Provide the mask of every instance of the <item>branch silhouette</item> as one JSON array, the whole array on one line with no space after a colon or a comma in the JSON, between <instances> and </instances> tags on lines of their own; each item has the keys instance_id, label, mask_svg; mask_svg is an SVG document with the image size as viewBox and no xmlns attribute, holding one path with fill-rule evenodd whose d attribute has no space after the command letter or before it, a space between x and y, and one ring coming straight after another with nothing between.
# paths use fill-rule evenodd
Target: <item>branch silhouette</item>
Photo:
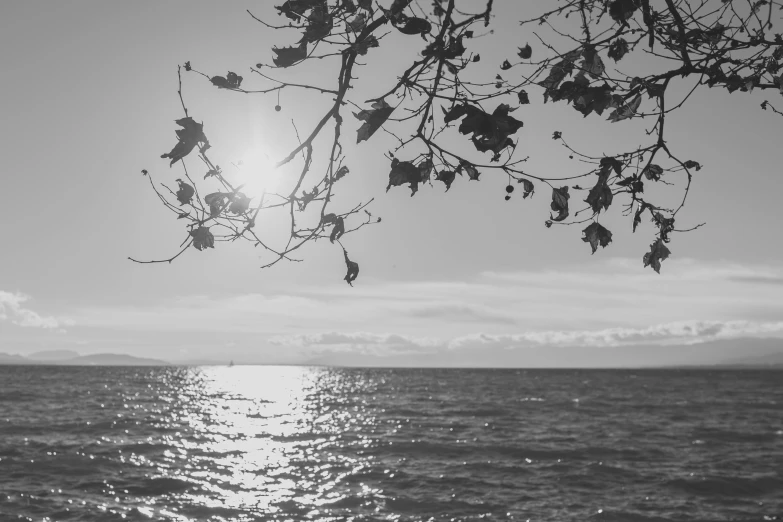
<instances>
[{"instance_id":1,"label":"branch silhouette","mask_svg":"<svg viewBox=\"0 0 783 522\"><path fill-rule=\"evenodd\" d=\"M186 222L186 236L175 256L153 262L171 262L192 247L203 250L242 238L262 248L269 257L263 268L285 261L301 261L291 256L310 242L328 239L344 256L348 273L344 279L352 286L360 270L343 245L348 235L382 220L368 211L373 199L333 211L333 188L350 172L343 128L346 106L353 106L352 115L360 122L355 147L372 138L380 129L396 138L397 146L388 152L389 174L387 190L407 185L414 197L421 185L442 182L447 192L458 179L479 180L482 174L501 174L507 201L521 184L523 198L532 197L538 183L551 189L551 212L545 226L590 223L581 232L592 253L611 244L613 234L598 221L617 203L631 220L634 233L644 217L652 222L657 232L642 263L658 272L670 252L671 233L696 230L704 223L676 230L677 214L684 208L700 163L683 155L682 147L667 141L667 118L705 88L720 88L732 93L767 89L783 92L783 38L773 32L773 10L781 11L780 2L746 2L719 0L667 0L662 4L641 0L565 0L534 18L520 21L521 32L529 37L512 62L506 56L493 78L471 73L481 56L470 50L474 38L492 38L493 1L433 0L429 14L410 0L289 0L274 8L288 23L273 24L247 11L267 31L299 30L301 37L297 45L272 48L273 63L248 68L255 78L272 86L247 90L240 74L211 75L197 70L188 62L178 67L179 95L185 117L177 121L177 144L163 157L181 165L185 175L175 191L164 185L157 187L148 172L151 187L164 206ZM310 89L325 95L321 116L275 166L300 165L285 194L264 193L256 202L207 156L210 148L202 123L190 116L182 93L182 69L222 90L243 94L277 94L286 89ZM543 103L566 104L597 125L622 125L631 120L650 121L636 146L608 154L576 150L558 130L553 135L570 158L578 158L579 171L558 177L522 168L528 158L516 157L517 133L524 123L511 114L520 106L529 104L531 92L543 94ZM360 102L349 98L359 58L373 65L373 52L392 31L421 44L394 85L378 86L377 96ZM324 57L338 57L334 87L291 82L276 76ZM259 214L274 209L287 209L287 238L278 247L256 230ZM649 199L644 188L656 183L680 191L673 205ZM324 163L314 164L315 140L331 128L332 134ZM204 180L193 181L185 164L195 156L207 170ZM445 139L454 129L474 150L451 148ZM630 74L606 67L608 60L637 72ZM207 180L221 188L202 197ZM573 212L576 193L585 205ZM761 107L782 114L766 100ZM588 188L568 183L584 179Z\"/></svg>"}]
</instances>

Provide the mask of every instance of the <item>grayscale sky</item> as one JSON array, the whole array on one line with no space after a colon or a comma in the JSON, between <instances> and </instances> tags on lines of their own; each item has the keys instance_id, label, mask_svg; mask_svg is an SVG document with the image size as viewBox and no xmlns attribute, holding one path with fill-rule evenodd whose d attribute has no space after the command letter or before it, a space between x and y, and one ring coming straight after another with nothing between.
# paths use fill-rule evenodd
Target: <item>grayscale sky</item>
<instances>
[{"instance_id":1,"label":"grayscale sky","mask_svg":"<svg viewBox=\"0 0 783 522\"><path fill-rule=\"evenodd\" d=\"M346 153L351 172L336 195L335 205L376 197L371 210L384 221L345 238L344 243L362 269L354 289L345 284L342 251L327 243L307 247L303 262L258 269L267 259L249 244L222 244L206 252L189 251L172 265L137 265L126 258L166 258L177 251L184 229L159 203L139 170L148 169L158 182L172 183L182 172L158 157L175 143L173 120L182 117L175 68L187 60L208 74L242 73L247 88L269 88L269 82L248 72L251 65L271 61L271 46L292 45L298 35L261 27L244 10L278 21L271 2L38 2L0 2L0 64L4 78L0 102L3 172L0 178L4 217L0 222L0 352L23 353L66 348L83 354L113 352L178 361L199 360L288 363L599 366L721 360L742 353L750 338L783 339L783 268L778 199L783 190L779 153L782 119L758 106L766 98L783 101L778 93L729 94L705 89L668 120L669 146L702 164L678 226L684 228L707 222L700 230L675 236L660 276L640 263L655 233L647 222L633 235L618 206L601 222L614 232L614 243L591 256L577 226L545 228L551 194L542 185L532 199L503 201L505 180L486 172L478 183L459 178L447 194L439 182L411 197L404 186L385 193L389 163L382 155L395 141L381 132L356 149L352 138L361 121L345 118ZM283 90L278 113L276 95L246 95L218 90L194 74L183 77L183 95L193 117L204 122L214 158L222 165L261 153L277 159L297 142L291 119L305 133L327 107L321 95ZM517 154L530 157L526 169L544 175L572 175L582 170L550 136L557 129L578 149L607 154L644 138L644 124L585 118L567 106L542 105L542 92L531 92L531 103L513 114L523 122ZM548 2L496 1L495 34L473 40L488 75L528 41L538 53L535 36L516 22L539 12ZM386 91L423 44L418 38L391 34L364 60L352 98L357 103ZM279 77L334 87L335 58L318 61L309 71L285 70Z\"/></svg>"}]
</instances>

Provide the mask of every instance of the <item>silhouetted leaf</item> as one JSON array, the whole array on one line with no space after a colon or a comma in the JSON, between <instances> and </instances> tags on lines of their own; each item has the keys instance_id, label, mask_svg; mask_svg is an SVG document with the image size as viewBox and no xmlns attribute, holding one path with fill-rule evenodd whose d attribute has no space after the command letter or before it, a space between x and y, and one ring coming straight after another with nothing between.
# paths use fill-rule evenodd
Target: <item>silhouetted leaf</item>
<instances>
[{"instance_id":1,"label":"silhouetted leaf","mask_svg":"<svg viewBox=\"0 0 783 522\"><path fill-rule=\"evenodd\" d=\"M643 258L644 267L650 266L658 273L660 273L661 263L663 260L667 259L671 252L669 250L661 239L657 239L650 247L650 252L646 253Z\"/></svg>"},{"instance_id":2,"label":"silhouetted leaf","mask_svg":"<svg viewBox=\"0 0 783 522\"><path fill-rule=\"evenodd\" d=\"M565 77L573 71L575 59L576 61L582 53L579 48L564 55L562 60L550 68L549 74L545 80L538 83L545 88L544 98L545 102L547 101L552 92L554 92Z\"/></svg>"},{"instance_id":3,"label":"silhouetted leaf","mask_svg":"<svg viewBox=\"0 0 783 522\"><path fill-rule=\"evenodd\" d=\"M639 0L614 0L609 5L609 13L613 20L619 23L625 23L625 21L631 18L639 6Z\"/></svg>"},{"instance_id":4,"label":"silhouetted leaf","mask_svg":"<svg viewBox=\"0 0 783 522\"><path fill-rule=\"evenodd\" d=\"M560 222L567 218L569 214L568 203L570 197L568 186L564 186L558 189L553 188L552 197L552 201L550 206L553 211L558 212L557 216L549 216L552 221Z\"/></svg>"},{"instance_id":5,"label":"silhouetted leaf","mask_svg":"<svg viewBox=\"0 0 783 522\"><path fill-rule=\"evenodd\" d=\"M528 104L530 103L528 93L524 90L520 90L518 94L518 99L520 104Z\"/></svg>"},{"instance_id":6,"label":"silhouetted leaf","mask_svg":"<svg viewBox=\"0 0 783 522\"><path fill-rule=\"evenodd\" d=\"M461 104L453 107L446 113L444 119L446 123L465 117L459 127L459 132L463 134L473 134L471 139L476 149L482 152L491 151L495 153L494 160L498 158L500 152L505 148L514 145L509 135L516 133L523 126L522 122L508 115L511 109L507 104L500 104L490 116L479 108L468 104Z\"/></svg>"},{"instance_id":7,"label":"silhouetted leaf","mask_svg":"<svg viewBox=\"0 0 783 522\"><path fill-rule=\"evenodd\" d=\"M288 67L306 58L307 56L307 46L305 41L303 41L297 46L293 47L275 48L273 46L272 51L277 55L273 59L274 64L278 67Z\"/></svg>"},{"instance_id":8,"label":"silhouetted leaf","mask_svg":"<svg viewBox=\"0 0 783 522\"><path fill-rule=\"evenodd\" d=\"M354 44L351 49L360 55L366 55L369 48L374 48L379 46L377 38L373 35L369 35L368 37L361 41Z\"/></svg>"},{"instance_id":9,"label":"silhouetted leaf","mask_svg":"<svg viewBox=\"0 0 783 522\"><path fill-rule=\"evenodd\" d=\"M181 179L176 179L179 187L176 193L177 200L183 205L190 203L195 191L193 187L187 183L183 182Z\"/></svg>"},{"instance_id":10,"label":"silhouetted leaf","mask_svg":"<svg viewBox=\"0 0 783 522\"><path fill-rule=\"evenodd\" d=\"M355 281L358 276L359 271L359 267L358 263L350 260L347 253L344 248L344 257L346 264L347 269L347 273L344 279L350 286L353 286L351 282Z\"/></svg>"},{"instance_id":11,"label":"silhouetted leaf","mask_svg":"<svg viewBox=\"0 0 783 522\"><path fill-rule=\"evenodd\" d=\"M359 129L357 135L357 143L368 140L382 125L388 118L395 109L390 106L383 100L377 100L372 105L373 109L369 110L363 110L358 113L353 113L356 118L365 122Z\"/></svg>"},{"instance_id":12,"label":"silhouetted leaf","mask_svg":"<svg viewBox=\"0 0 783 522\"><path fill-rule=\"evenodd\" d=\"M399 186L408 183L411 189L411 197L418 191L418 184L421 179L421 173L417 167L410 162L405 161L401 162L396 158L393 158L391 166L391 170L389 176L389 183L386 189L387 193L392 186Z\"/></svg>"},{"instance_id":13,"label":"silhouetted leaf","mask_svg":"<svg viewBox=\"0 0 783 522\"><path fill-rule=\"evenodd\" d=\"M415 35L419 34L423 37L430 32L432 27L429 21L425 19L414 17L409 17L404 15L400 15L397 20L393 20L392 23L402 34Z\"/></svg>"},{"instance_id":14,"label":"silhouetted leaf","mask_svg":"<svg viewBox=\"0 0 783 522\"><path fill-rule=\"evenodd\" d=\"M208 143L203 131L203 124L195 122L191 117L177 119L175 123L184 128L175 131L179 141L169 153L161 155L161 158L171 158L170 166L186 156L197 146L199 142Z\"/></svg>"},{"instance_id":15,"label":"silhouetted leaf","mask_svg":"<svg viewBox=\"0 0 783 522\"><path fill-rule=\"evenodd\" d=\"M698 162L691 160L687 160L689 161L684 162L684 167L690 169L694 169L698 172L701 168L701 166Z\"/></svg>"},{"instance_id":16,"label":"silhouetted leaf","mask_svg":"<svg viewBox=\"0 0 783 522\"><path fill-rule=\"evenodd\" d=\"M366 15L363 13L358 13L355 17L347 22L347 26L349 27L351 31L358 33L363 29L366 23Z\"/></svg>"},{"instance_id":17,"label":"silhouetted leaf","mask_svg":"<svg viewBox=\"0 0 783 522\"><path fill-rule=\"evenodd\" d=\"M204 198L205 202L210 208L210 216L214 218L219 215L223 208L225 203L226 198L230 198L233 194L217 192L209 194Z\"/></svg>"},{"instance_id":18,"label":"silhouetted leaf","mask_svg":"<svg viewBox=\"0 0 783 522\"><path fill-rule=\"evenodd\" d=\"M641 95L637 94L631 101L618 108L610 114L609 121L616 122L632 117L636 112L640 105L641 101Z\"/></svg>"},{"instance_id":19,"label":"silhouetted leaf","mask_svg":"<svg viewBox=\"0 0 783 522\"><path fill-rule=\"evenodd\" d=\"M345 226L343 217L337 217L334 222L334 226L330 235L330 242L334 244L334 241L339 240L345 232Z\"/></svg>"},{"instance_id":20,"label":"silhouetted leaf","mask_svg":"<svg viewBox=\"0 0 783 522\"><path fill-rule=\"evenodd\" d=\"M644 193L644 183L635 176L631 176L615 183L619 186L630 188L632 193Z\"/></svg>"},{"instance_id":21,"label":"silhouetted leaf","mask_svg":"<svg viewBox=\"0 0 783 522\"><path fill-rule=\"evenodd\" d=\"M530 45L526 43L525 47L523 47L519 48L518 55L521 59L526 60L531 58L532 56L532 49Z\"/></svg>"},{"instance_id":22,"label":"silhouetted leaf","mask_svg":"<svg viewBox=\"0 0 783 522\"><path fill-rule=\"evenodd\" d=\"M454 171L441 171L436 175L436 180L441 181L446 185L446 193L449 190L451 185L455 179L456 175Z\"/></svg>"},{"instance_id":23,"label":"silhouetted leaf","mask_svg":"<svg viewBox=\"0 0 783 522\"><path fill-rule=\"evenodd\" d=\"M629 48L628 44L626 40L622 38L618 38L610 44L608 52L608 57L613 59L616 62L620 60L629 52Z\"/></svg>"},{"instance_id":24,"label":"silhouetted leaf","mask_svg":"<svg viewBox=\"0 0 783 522\"><path fill-rule=\"evenodd\" d=\"M605 71L605 66L600 56L592 46L586 46L583 52L584 61L582 62L581 67L585 72L596 78L601 77Z\"/></svg>"},{"instance_id":25,"label":"silhouetted leaf","mask_svg":"<svg viewBox=\"0 0 783 522\"><path fill-rule=\"evenodd\" d=\"M673 217L665 217L662 213L658 212L653 212L653 221L659 230L659 237L665 242L669 242L669 234L674 230L674 226L675 220Z\"/></svg>"},{"instance_id":26,"label":"silhouetted leaf","mask_svg":"<svg viewBox=\"0 0 783 522\"><path fill-rule=\"evenodd\" d=\"M601 170L608 171L614 170L617 175L621 174L623 166L623 163L617 159L613 157L603 157L600 161Z\"/></svg>"},{"instance_id":27,"label":"silhouetted leaf","mask_svg":"<svg viewBox=\"0 0 783 522\"><path fill-rule=\"evenodd\" d=\"M334 181L338 181L339 180L349 173L349 170L347 166L341 166L334 175Z\"/></svg>"},{"instance_id":28,"label":"silhouetted leaf","mask_svg":"<svg viewBox=\"0 0 783 522\"><path fill-rule=\"evenodd\" d=\"M308 10L320 4L323 4L323 0L287 0L283 5L274 7L280 12L277 14L283 14L288 18L295 21L301 21L303 14Z\"/></svg>"},{"instance_id":29,"label":"silhouetted leaf","mask_svg":"<svg viewBox=\"0 0 783 522\"><path fill-rule=\"evenodd\" d=\"M523 200L530 196L534 193L534 184L528 180L523 178L517 181L523 184Z\"/></svg>"},{"instance_id":30,"label":"silhouetted leaf","mask_svg":"<svg viewBox=\"0 0 783 522\"><path fill-rule=\"evenodd\" d=\"M507 70L511 68L512 66L508 60L504 60L504 62L500 65L501 70Z\"/></svg>"},{"instance_id":31,"label":"silhouetted leaf","mask_svg":"<svg viewBox=\"0 0 783 522\"><path fill-rule=\"evenodd\" d=\"M203 226L199 226L199 228L190 231L190 234L193 239L193 246L200 251L206 248L214 248L214 238L208 227Z\"/></svg>"},{"instance_id":32,"label":"silhouetted leaf","mask_svg":"<svg viewBox=\"0 0 783 522\"><path fill-rule=\"evenodd\" d=\"M644 168L642 173L647 179L651 180L656 181L660 180L661 176L663 173L663 169L659 166L655 164L650 164Z\"/></svg>"},{"instance_id":33,"label":"silhouetted leaf","mask_svg":"<svg viewBox=\"0 0 783 522\"><path fill-rule=\"evenodd\" d=\"M599 213L601 209L607 210L611 204L613 199L612 191L607 182L609 175L608 171L601 171L599 174L599 178L595 186L590 191L587 198L584 201L590 205L594 213L594 214Z\"/></svg>"},{"instance_id":34,"label":"silhouetted leaf","mask_svg":"<svg viewBox=\"0 0 783 522\"><path fill-rule=\"evenodd\" d=\"M636 212L634 216L633 225L633 232L635 232L637 227L641 221L641 217L643 213L646 209L650 208L649 204L645 202L640 202Z\"/></svg>"},{"instance_id":35,"label":"silhouetted leaf","mask_svg":"<svg viewBox=\"0 0 783 522\"><path fill-rule=\"evenodd\" d=\"M475 166L468 162L462 161L458 167L457 172L465 171L468 174L469 180L474 180L478 181L479 179L480 173Z\"/></svg>"},{"instance_id":36,"label":"silhouetted leaf","mask_svg":"<svg viewBox=\"0 0 783 522\"><path fill-rule=\"evenodd\" d=\"M313 8L307 19L308 23L300 43L314 43L319 41L328 36L331 32L333 28L333 19L329 12L326 2Z\"/></svg>"},{"instance_id":37,"label":"silhouetted leaf","mask_svg":"<svg viewBox=\"0 0 783 522\"><path fill-rule=\"evenodd\" d=\"M231 89L236 89L240 88L243 78L235 73L231 72L228 72L226 77L220 76L215 76L211 78L211 83L216 86L220 88Z\"/></svg>"},{"instance_id":38,"label":"silhouetted leaf","mask_svg":"<svg viewBox=\"0 0 783 522\"><path fill-rule=\"evenodd\" d=\"M433 171L433 164L430 158L427 158L418 165L417 168L419 171L420 178L420 182L424 183L430 180L432 169Z\"/></svg>"},{"instance_id":39,"label":"silhouetted leaf","mask_svg":"<svg viewBox=\"0 0 783 522\"><path fill-rule=\"evenodd\" d=\"M607 229L598 223L594 222L582 231L585 237L582 240L589 243L592 250L592 255L596 252L599 245L604 248L612 241L612 233Z\"/></svg>"},{"instance_id":40,"label":"silhouetted leaf","mask_svg":"<svg viewBox=\"0 0 783 522\"><path fill-rule=\"evenodd\" d=\"M252 198L247 197L244 193L239 192L235 194L233 199L228 209L233 213L238 215L247 212Z\"/></svg>"}]
</instances>

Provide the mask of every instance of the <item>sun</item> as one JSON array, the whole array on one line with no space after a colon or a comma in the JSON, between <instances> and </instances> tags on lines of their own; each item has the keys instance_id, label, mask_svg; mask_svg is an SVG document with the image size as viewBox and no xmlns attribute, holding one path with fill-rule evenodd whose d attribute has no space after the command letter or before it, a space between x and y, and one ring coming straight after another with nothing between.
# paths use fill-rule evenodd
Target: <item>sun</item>
<instances>
[{"instance_id":1,"label":"sun","mask_svg":"<svg viewBox=\"0 0 783 522\"><path fill-rule=\"evenodd\" d=\"M262 149L254 149L245 154L244 158L233 164L237 169L236 181L235 185L242 186L241 192L252 198L260 198L267 194L275 193L279 187L281 179L281 175L274 161Z\"/></svg>"}]
</instances>

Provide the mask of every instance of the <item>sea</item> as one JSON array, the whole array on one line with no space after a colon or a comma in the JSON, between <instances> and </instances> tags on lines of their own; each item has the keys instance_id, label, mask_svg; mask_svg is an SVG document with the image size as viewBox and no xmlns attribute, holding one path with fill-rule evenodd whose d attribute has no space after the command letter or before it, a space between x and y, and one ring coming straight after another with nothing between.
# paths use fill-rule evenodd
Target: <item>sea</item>
<instances>
[{"instance_id":1,"label":"sea","mask_svg":"<svg viewBox=\"0 0 783 522\"><path fill-rule=\"evenodd\" d=\"M672 369L660 370L366 369L254 366L212 367L94 367L0 366L0 521L254 521L258 520L403 521L783 521L783 371Z\"/></svg>"}]
</instances>

